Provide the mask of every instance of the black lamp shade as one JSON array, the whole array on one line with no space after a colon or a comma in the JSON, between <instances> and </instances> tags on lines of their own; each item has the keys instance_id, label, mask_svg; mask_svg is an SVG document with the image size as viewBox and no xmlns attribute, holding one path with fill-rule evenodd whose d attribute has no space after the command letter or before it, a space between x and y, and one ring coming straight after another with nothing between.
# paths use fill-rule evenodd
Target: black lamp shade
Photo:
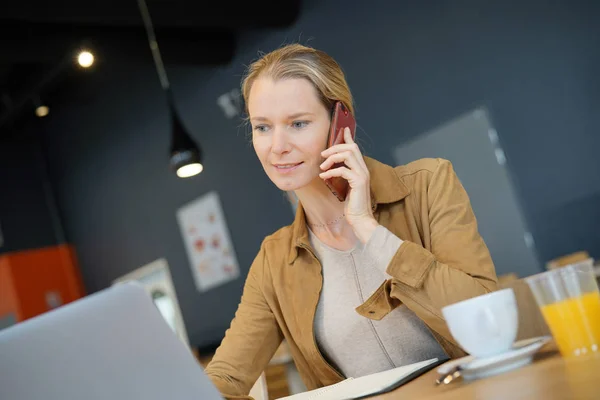
<instances>
[{"instance_id":1,"label":"black lamp shade","mask_svg":"<svg viewBox=\"0 0 600 400\"><path fill-rule=\"evenodd\" d=\"M202 163L202 154L200 149L186 131L171 101L169 101L169 108L171 117L172 131L170 158L170 167L176 172L179 177L188 177L196 175L201 172L203 168Z\"/></svg>"}]
</instances>

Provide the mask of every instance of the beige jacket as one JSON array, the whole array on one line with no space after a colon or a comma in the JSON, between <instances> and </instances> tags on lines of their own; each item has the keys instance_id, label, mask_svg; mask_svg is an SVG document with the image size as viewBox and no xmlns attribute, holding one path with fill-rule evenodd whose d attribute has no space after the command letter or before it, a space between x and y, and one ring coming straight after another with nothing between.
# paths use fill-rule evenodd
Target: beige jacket
<instances>
[{"instance_id":1,"label":"beige jacket","mask_svg":"<svg viewBox=\"0 0 600 400\"><path fill-rule=\"evenodd\" d=\"M385 281L356 311L366 318L381 320L400 304L404 304L421 318L450 357L465 355L451 337L440 308L458 301L496 290L496 274L488 249L478 232L477 225L467 194L454 172L450 162L442 159L424 159L395 168L365 157L371 180L371 193L374 215L378 222L404 241L388 266L387 272L392 278ZM321 265L311 248L303 210L299 206L294 223L265 238L249 271L239 306L231 325L206 372L226 398L244 398L266 366L283 339L287 340L295 363L308 390L340 382L344 378L323 357L316 344L313 323L322 285Z\"/></svg>"}]
</instances>

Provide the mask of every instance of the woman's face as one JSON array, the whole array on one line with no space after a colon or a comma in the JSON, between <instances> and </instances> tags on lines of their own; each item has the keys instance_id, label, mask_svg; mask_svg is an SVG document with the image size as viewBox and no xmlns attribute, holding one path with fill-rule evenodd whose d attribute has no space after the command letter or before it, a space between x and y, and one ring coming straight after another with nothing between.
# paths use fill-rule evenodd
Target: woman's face
<instances>
[{"instance_id":1,"label":"woman's face","mask_svg":"<svg viewBox=\"0 0 600 400\"><path fill-rule=\"evenodd\" d=\"M320 154L326 147L330 121L329 112L319 100L316 90L309 81L302 79L284 79L275 81L267 77L259 78L253 83L248 100L248 108L252 130L252 138L255 151L267 175L279 189L286 191L299 189L312 183L318 176L323 159Z\"/></svg>"}]
</instances>

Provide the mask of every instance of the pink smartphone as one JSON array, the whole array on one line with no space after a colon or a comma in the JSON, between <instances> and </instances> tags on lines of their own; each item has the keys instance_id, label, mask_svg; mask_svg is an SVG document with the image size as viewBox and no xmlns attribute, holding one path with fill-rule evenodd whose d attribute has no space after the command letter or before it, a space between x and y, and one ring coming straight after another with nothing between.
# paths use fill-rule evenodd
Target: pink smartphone
<instances>
[{"instance_id":1,"label":"pink smartphone","mask_svg":"<svg viewBox=\"0 0 600 400\"><path fill-rule=\"evenodd\" d=\"M345 128L349 127L353 139L355 138L356 124L355 120L353 116L343 103L338 101L335 105L332 115L327 147L328 148L335 145L345 143L343 133ZM338 199L341 202L345 201L349 188L349 183L343 178L339 177L335 177L324 181L331 191ZM330 169L337 168L345 165L342 163L338 163L333 165Z\"/></svg>"}]
</instances>

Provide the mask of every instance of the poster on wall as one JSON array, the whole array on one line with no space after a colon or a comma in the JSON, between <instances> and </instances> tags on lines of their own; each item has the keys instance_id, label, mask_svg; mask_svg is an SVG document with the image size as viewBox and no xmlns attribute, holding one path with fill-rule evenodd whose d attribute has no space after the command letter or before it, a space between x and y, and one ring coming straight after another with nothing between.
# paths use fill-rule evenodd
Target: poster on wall
<instances>
[{"instance_id":1,"label":"poster on wall","mask_svg":"<svg viewBox=\"0 0 600 400\"><path fill-rule=\"evenodd\" d=\"M177 212L177 217L197 290L203 292L233 280L239 277L239 268L218 194L212 191L181 207Z\"/></svg>"}]
</instances>

